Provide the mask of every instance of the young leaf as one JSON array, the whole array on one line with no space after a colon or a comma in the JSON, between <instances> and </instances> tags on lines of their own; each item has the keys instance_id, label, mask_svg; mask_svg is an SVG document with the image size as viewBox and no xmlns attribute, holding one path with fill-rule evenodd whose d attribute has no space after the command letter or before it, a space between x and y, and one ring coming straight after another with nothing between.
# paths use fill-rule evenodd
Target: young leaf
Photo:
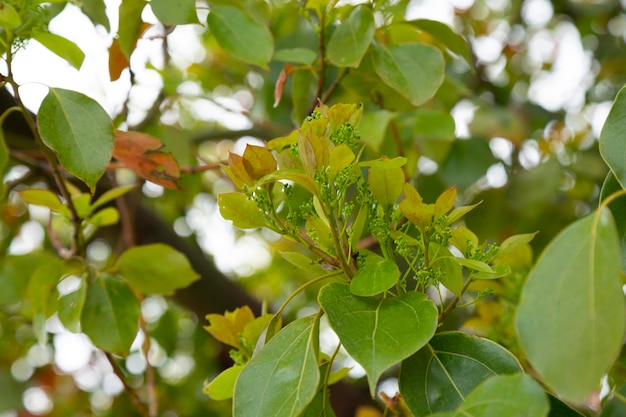
<instances>
[{"instance_id":1,"label":"young leaf","mask_svg":"<svg viewBox=\"0 0 626 417\"><path fill-rule=\"evenodd\" d=\"M389 168L391 169L379 168L373 165L368 172L368 184L375 198L382 204L386 206L395 204L398 198L402 192L405 181L404 171L399 167Z\"/></svg>"},{"instance_id":2,"label":"young leaf","mask_svg":"<svg viewBox=\"0 0 626 417\"><path fill-rule=\"evenodd\" d=\"M473 417L518 416L547 417L550 410L549 402L546 394L542 387L528 375L521 373L511 375L502 375L494 376L486 380L473 390L455 412L437 413L431 417Z\"/></svg>"},{"instance_id":3,"label":"young leaf","mask_svg":"<svg viewBox=\"0 0 626 417\"><path fill-rule=\"evenodd\" d=\"M113 225L118 223L120 217L118 210L114 207L108 207L99 211L93 215L88 219L89 223L97 227L103 227Z\"/></svg>"},{"instance_id":4,"label":"young leaf","mask_svg":"<svg viewBox=\"0 0 626 417\"><path fill-rule=\"evenodd\" d=\"M622 347L626 312L621 282L619 244L614 222L609 210L603 209L573 223L560 233L546 248L529 275L521 296L516 322L521 344L533 368L542 378L546 385L565 400L578 404L584 404L593 392L599 390L601 380L608 370Z\"/></svg>"},{"instance_id":5,"label":"young leaf","mask_svg":"<svg viewBox=\"0 0 626 417\"><path fill-rule=\"evenodd\" d=\"M163 244L150 244L129 249L122 254L118 261L115 269L133 288L148 294L173 294L175 290L186 287L201 277L193 270L185 256L170 246Z\"/></svg>"},{"instance_id":6,"label":"young leaf","mask_svg":"<svg viewBox=\"0 0 626 417\"><path fill-rule=\"evenodd\" d=\"M113 135L113 125L108 115L96 101L78 92L62 89L50 88L48 95L44 99L38 111L37 123L39 132L45 145L57 153L60 162L70 173L85 182L93 192L97 182L106 169L112 155L114 142Z\"/></svg>"},{"instance_id":7,"label":"young leaf","mask_svg":"<svg viewBox=\"0 0 626 417\"><path fill-rule=\"evenodd\" d=\"M80 69L84 60L85 54L75 43L61 36L47 32L38 32L33 35L33 38L55 54L64 59L76 69Z\"/></svg>"},{"instance_id":8,"label":"young leaf","mask_svg":"<svg viewBox=\"0 0 626 417\"><path fill-rule=\"evenodd\" d=\"M144 133L132 131L121 131L117 130L115 133L113 156L141 177L169 189L178 189L177 181L180 179L180 171L177 162L170 152L163 151L164 146L160 140L150 135Z\"/></svg>"},{"instance_id":9,"label":"young leaf","mask_svg":"<svg viewBox=\"0 0 626 417\"><path fill-rule=\"evenodd\" d=\"M600 152L602 156L620 184L622 188L626 188L626 148L624 145L624 131L626 131L626 119L623 114L626 114L626 85L618 93L608 115L602 130L599 141L600 145Z\"/></svg>"},{"instance_id":10,"label":"young leaf","mask_svg":"<svg viewBox=\"0 0 626 417\"><path fill-rule=\"evenodd\" d=\"M203 388L203 392L212 399L217 401L229 399L233 397L236 380L244 366L234 365L222 372Z\"/></svg>"},{"instance_id":11,"label":"young leaf","mask_svg":"<svg viewBox=\"0 0 626 417\"><path fill-rule=\"evenodd\" d=\"M233 409L233 415L240 417L272 417L277 416L298 417L315 396L320 378L318 366L318 317L305 317L295 321L276 334L251 360L242 370L236 382Z\"/></svg>"},{"instance_id":12,"label":"young leaf","mask_svg":"<svg viewBox=\"0 0 626 417\"><path fill-rule=\"evenodd\" d=\"M353 152L347 144L341 144L332 149L329 155L329 163L330 169L329 174L331 179L334 179L338 173L349 166L355 160L355 156Z\"/></svg>"},{"instance_id":13,"label":"young leaf","mask_svg":"<svg viewBox=\"0 0 626 417\"><path fill-rule=\"evenodd\" d=\"M428 344L411 357L403 361L399 380L400 392L415 417L426 416L436 412L455 410L477 386L489 377L496 375L519 373L523 371L519 362L509 351L492 341L458 332L444 332L434 336Z\"/></svg>"},{"instance_id":14,"label":"young leaf","mask_svg":"<svg viewBox=\"0 0 626 417\"><path fill-rule=\"evenodd\" d=\"M28 300L32 309L35 314L40 313L46 318L50 317L57 309L57 305L58 293L56 289L57 284L65 273L67 269L63 261L59 259L54 259L53 261L42 264L34 271L28 282L27 293Z\"/></svg>"},{"instance_id":15,"label":"young leaf","mask_svg":"<svg viewBox=\"0 0 626 417\"><path fill-rule=\"evenodd\" d=\"M224 219L232 221L234 226L244 229L250 229L262 227L266 225L266 220L264 214L258 207L255 202L250 200L245 194L237 192L231 192L229 193L222 193L218 195L218 204L220 213Z\"/></svg>"},{"instance_id":16,"label":"young leaf","mask_svg":"<svg viewBox=\"0 0 626 417\"><path fill-rule=\"evenodd\" d=\"M124 281L106 274L97 275L94 281L89 283L81 318L82 331L88 336L97 347L121 356L127 355L138 330L140 307L139 302L129 287Z\"/></svg>"},{"instance_id":17,"label":"young leaf","mask_svg":"<svg viewBox=\"0 0 626 417\"><path fill-rule=\"evenodd\" d=\"M135 188L134 184L127 186L122 186L113 188L108 190L104 193L92 204L91 209L93 211L105 204L106 204L120 197Z\"/></svg>"},{"instance_id":18,"label":"young leaf","mask_svg":"<svg viewBox=\"0 0 626 417\"><path fill-rule=\"evenodd\" d=\"M274 43L272 35L266 26L261 25L243 11L237 8L229 6L216 6L211 8L207 20L210 31L215 37L218 43L222 48L235 57L247 62L258 65L263 68L267 68L267 64L273 55Z\"/></svg>"},{"instance_id":19,"label":"young leaf","mask_svg":"<svg viewBox=\"0 0 626 417\"><path fill-rule=\"evenodd\" d=\"M431 265L434 270L441 272L440 281L445 287L457 295L461 295L463 284L463 272L460 265L452 255L450 251L445 247L431 241L429 245L429 254L431 261Z\"/></svg>"},{"instance_id":20,"label":"young leaf","mask_svg":"<svg viewBox=\"0 0 626 417\"><path fill-rule=\"evenodd\" d=\"M373 38L375 30L374 16L369 8L364 6L356 6L346 20L341 22L331 36L327 45L327 56L330 62L335 65L341 67L358 67Z\"/></svg>"},{"instance_id":21,"label":"young leaf","mask_svg":"<svg viewBox=\"0 0 626 417\"><path fill-rule=\"evenodd\" d=\"M379 294L387 290L396 284L401 274L397 264L391 260L379 257L379 259L373 262L369 262L357 271L350 284L350 292L355 295L362 296L371 296Z\"/></svg>"},{"instance_id":22,"label":"young leaf","mask_svg":"<svg viewBox=\"0 0 626 417\"><path fill-rule=\"evenodd\" d=\"M350 293L350 286L343 284L329 284L321 289L317 299L328 316L329 323L350 355L365 369L368 377L370 392L373 398L378 379L385 370L405 359L425 345L432 338L437 326L437 309L432 301L423 293L409 292L398 297L381 299L373 297L359 297Z\"/></svg>"},{"instance_id":23,"label":"young leaf","mask_svg":"<svg viewBox=\"0 0 626 417\"><path fill-rule=\"evenodd\" d=\"M14 7L10 4L4 1L0 2L0 27L9 30L9 31L16 28L22 24L22 22L19 14Z\"/></svg>"},{"instance_id":24,"label":"young leaf","mask_svg":"<svg viewBox=\"0 0 626 417\"><path fill-rule=\"evenodd\" d=\"M452 188L445 190L437 199L435 203L434 210L434 215L436 219L440 218L442 216L452 209L456 200L457 193L456 191L456 187L452 187Z\"/></svg>"},{"instance_id":25,"label":"young leaf","mask_svg":"<svg viewBox=\"0 0 626 417\"><path fill-rule=\"evenodd\" d=\"M237 349L241 349L240 340L240 335L244 333L246 326L254 321L254 315L252 311L248 306L244 306L233 311L226 311L224 315L216 314L209 314L205 317L209 322L209 326L204 327L213 337L221 342L233 347Z\"/></svg>"},{"instance_id":26,"label":"young leaf","mask_svg":"<svg viewBox=\"0 0 626 417\"><path fill-rule=\"evenodd\" d=\"M444 57L438 49L421 43L406 43L387 47L375 42L373 58L375 71L384 82L410 101L413 105L417 106L432 98L443 82L444 72Z\"/></svg>"},{"instance_id":27,"label":"young leaf","mask_svg":"<svg viewBox=\"0 0 626 417\"><path fill-rule=\"evenodd\" d=\"M20 197L27 203L30 204L46 207L55 212L59 212L63 206L63 204L60 200L58 196L54 193L48 190L38 189L27 189L19 192Z\"/></svg>"},{"instance_id":28,"label":"young leaf","mask_svg":"<svg viewBox=\"0 0 626 417\"><path fill-rule=\"evenodd\" d=\"M245 149L243 156L243 164L247 173L252 179L256 180L277 170L277 162L271 153L267 148L248 144Z\"/></svg>"},{"instance_id":29,"label":"young leaf","mask_svg":"<svg viewBox=\"0 0 626 417\"><path fill-rule=\"evenodd\" d=\"M197 23L199 23L196 11L196 4L195 0L151 0L150 3L152 10L161 23L170 26Z\"/></svg>"}]
</instances>

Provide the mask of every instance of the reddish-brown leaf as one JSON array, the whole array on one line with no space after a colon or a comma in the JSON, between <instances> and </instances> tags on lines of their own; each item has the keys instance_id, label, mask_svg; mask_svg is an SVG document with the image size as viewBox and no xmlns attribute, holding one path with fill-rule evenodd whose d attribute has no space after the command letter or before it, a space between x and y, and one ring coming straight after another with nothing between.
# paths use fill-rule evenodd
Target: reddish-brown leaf
<instances>
[{"instance_id":1,"label":"reddish-brown leaf","mask_svg":"<svg viewBox=\"0 0 626 417\"><path fill-rule=\"evenodd\" d=\"M275 85L274 96L274 102L273 107L277 107L281 100L285 84L289 75L293 72L294 66L287 63L284 68L279 75Z\"/></svg>"},{"instance_id":2,"label":"reddish-brown leaf","mask_svg":"<svg viewBox=\"0 0 626 417\"><path fill-rule=\"evenodd\" d=\"M120 77L123 70L129 67L129 60L122 51L119 43L117 39L113 39L113 41L109 49L109 72L111 81L115 81Z\"/></svg>"},{"instance_id":3,"label":"reddish-brown leaf","mask_svg":"<svg viewBox=\"0 0 626 417\"><path fill-rule=\"evenodd\" d=\"M121 131L115 131L115 143L113 152L113 156L127 167L143 178L166 188L174 189L178 189L177 182L180 176L180 169L174 157L168 152L162 150L164 145L156 138L144 133L131 131L127 132Z\"/></svg>"}]
</instances>

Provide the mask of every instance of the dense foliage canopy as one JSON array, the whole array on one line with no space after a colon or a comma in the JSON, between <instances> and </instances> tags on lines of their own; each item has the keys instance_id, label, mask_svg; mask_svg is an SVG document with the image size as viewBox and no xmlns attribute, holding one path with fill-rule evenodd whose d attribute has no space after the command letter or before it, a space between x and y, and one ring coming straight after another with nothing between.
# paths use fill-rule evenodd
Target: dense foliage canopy
<instances>
[{"instance_id":1,"label":"dense foliage canopy","mask_svg":"<svg viewBox=\"0 0 626 417\"><path fill-rule=\"evenodd\" d=\"M268 416L611 416L626 415L624 271L626 267L626 91L626 3L615 0L286 1L276 0L124 0L120 2L0 0L0 124L0 210L0 415ZM86 36L70 29L74 22L91 30L101 46L84 44ZM72 77L48 78L55 58ZM85 73L92 74L90 85L78 82Z\"/></svg>"}]
</instances>

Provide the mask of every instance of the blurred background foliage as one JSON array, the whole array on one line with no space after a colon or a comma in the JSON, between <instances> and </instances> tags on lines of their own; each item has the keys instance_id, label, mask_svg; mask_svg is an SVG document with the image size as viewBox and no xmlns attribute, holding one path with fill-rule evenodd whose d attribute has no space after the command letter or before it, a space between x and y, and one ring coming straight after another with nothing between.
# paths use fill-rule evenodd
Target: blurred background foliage
<instances>
[{"instance_id":1,"label":"blurred background foliage","mask_svg":"<svg viewBox=\"0 0 626 417\"><path fill-rule=\"evenodd\" d=\"M355 102L364 104L364 118L359 128L368 157L405 156L419 192L431 203L446 188L458 186L460 204L483 203L466 216L466 224L482 239L500 241L512 234L538 232L529 251L517 255L517 271L508 278L489 283L495 294L456 315L457 326L487 336L520 354L511 323L520 288L534 258L563 227L595 208L607 169L598 152L598 136L613 99L626 80L626 3L622 0L477 0L373 2L377 19L389 22L425 18L441 20L468 41L471 64L458 54L446 53L446 76L435 97L417 108L374 76L369 55L357 68L340 68L330 64L324 68L324 103ZM146 27L130 60L130 68L111 73L114 88L128 92L108 107L117 125L147 132L161 139L183 167L226 161L229 152L241 152L247 143L256 144L289 133L314 106L320 72L318 57L297 64L276 54L267 68L245 63L223 51L205 22L211 6L226 4L241 8L257 21L269 25L277 50L306 47L318 52L317 18L305 6L315 7L325 1L241 0L198 2L199 24L173 27L160 24L147 7L141 15ZM229 402L214 402L202 393L203 383L231 364L225 349L202 330L206 315L249 304L257 313L265 300L274 311L286 297L313 274L286 261L278 253L295 250L292 243L267 232L235 230L218 215L216 195L234 187L219 169L183 175L177 191L147 183L127 200L133 211L138 243L164 241L184 251L204 279L171 299L151 297L144 300L141 309L155 343L148 359L156 370L161 416L230 416ZM19 315L22 305L0 290L0 416L137 415L135 405L102 353L91 347L84 336L69 334L53 319L48 320L49 344L38 344L30 323ZM5 178L11 192L1 209L0 253L23 254L52 245L45 232L46 216L22 203L15 192L23 184L40 182L39 173L13 160ZM342 406L337 415L377 416L380 404L369 400L362 372L353 367L351 383L338 386L333 396ZM120 230L103 230L87 252L93 262L106 264L115 256ZM138 339L135 352L119 363L131 388L143 386L147 362L140 352ZM119 2L107 2L106 15L87 8L102 3L94 0L81 2L102 36L114 39L109 26L117 17ZM290 320L310 313L318 288L313 288L291 302L285 316ZM396 42L409 35L436 45L438 38L399 24L383 34ZM75 3L54 3L51 24L65 16L83 20ZM22 146L20 119L9 119L4 125L10 146ZM288 60L293 66L276 107L275 87ZM340 1L335 18L338 23L353 7ZM34 265L21 265L18 271L0 270L0 274L27 275ZM129 15L121 14L119 28L132 24ZM124 66L110 57L110 68ZM338 28L331 22L327 36Z\"/></svg>"}]
</instances>

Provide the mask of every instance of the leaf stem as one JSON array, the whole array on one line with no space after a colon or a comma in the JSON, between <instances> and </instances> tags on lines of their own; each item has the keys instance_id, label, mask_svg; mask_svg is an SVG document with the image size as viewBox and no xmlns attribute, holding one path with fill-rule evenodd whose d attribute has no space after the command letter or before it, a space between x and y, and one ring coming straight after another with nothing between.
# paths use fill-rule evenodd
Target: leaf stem
<instances>
[{"instance_id":1,"label":"leaf stem","mask_svg":"<svg viewBox=\"0 0 626 417\"><path fill-rule=\"evenodd\" d=\"M288 297L277 311L274 316L280 316L288 304L288 303L292 301L294 297L310 286L311 286L326 279L335 277L344 274L344 271L338 270L339 271L334 271L330 273L319 276L311 280L304 283L291 294Z\"/></svg>"},{"instance_id":2,"label":"leaf stem","mask_svg":"<svg viewBox=\"0 0 626 417\"><path fill-rule=\"evenodd\" d=\"M106 357L112 367L114 374L119 378L123 385L124 389L130 396L133 402L137 408L140 414L144 417L151 417L148 413L148 411L135 390L129 385L123 372L120 367L115 360L111 353L104 351Z\"/></svg>"},{"instance_id":3,"label":"leaf stem","mask_svg":"<svg viewBox=\"0 0 626 417\"><path fill-rule=\"evenodd\" d=\"M469 286L473 280L471 274L467 280L464 284L459 294L454 296L454 298L441 314L438 317L438 322L441 323L445 318L455 307L460 300L462 296Z\"/></svg>"}]
</instances>

